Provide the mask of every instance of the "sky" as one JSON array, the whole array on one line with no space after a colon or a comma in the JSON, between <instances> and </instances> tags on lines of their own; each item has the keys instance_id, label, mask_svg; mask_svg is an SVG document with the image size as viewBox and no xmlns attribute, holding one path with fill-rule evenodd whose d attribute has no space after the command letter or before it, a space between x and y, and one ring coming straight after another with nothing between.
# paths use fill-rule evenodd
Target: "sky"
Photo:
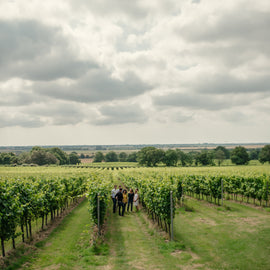
<instances>
[{"instance_id":1,"label":"sky","mask_svg":"<svg viewBox=\"0 0 270 270\"><path fill-rule=\"evenodd\" d=\"M45 1L31 0L0 0L0 145L65 145L126 144L245 143L270 143L270 0L230 0L222 1L210 0L132 0L101 0L97 1L79 0L49 0Z\"/></svg>"}]
</instances>

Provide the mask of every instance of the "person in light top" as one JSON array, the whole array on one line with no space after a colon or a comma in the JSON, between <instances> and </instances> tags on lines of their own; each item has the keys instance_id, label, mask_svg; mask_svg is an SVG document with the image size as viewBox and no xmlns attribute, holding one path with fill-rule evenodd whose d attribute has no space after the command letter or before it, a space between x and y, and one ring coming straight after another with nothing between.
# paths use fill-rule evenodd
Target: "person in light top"
<instances>
[{"instance_id":1,"label":"person in light top","mask_svg":"<svg viewBox=\"0 0 270 270\"><path fill-rule=\"evenodd\" d=\"M117 189L117 185L114 185L114 190L113 188L111 192L111 196L113 203L113 213L117 212L116 211L116 201L117 201L115 197L116 197L116 193L117 194L119 190Z\"/></svg>"},{"instance_id":2,"label":"person in light top","mask_svg":"<svg viewBox=\"0 0 270 270\"><path fill-rule=\"evenodd\" d=\"M139 207L139 197L138 190L136 187L134 197L134 207L135 205L137 212L139 210L138 205Z\"/></svg>"}]
</instances>

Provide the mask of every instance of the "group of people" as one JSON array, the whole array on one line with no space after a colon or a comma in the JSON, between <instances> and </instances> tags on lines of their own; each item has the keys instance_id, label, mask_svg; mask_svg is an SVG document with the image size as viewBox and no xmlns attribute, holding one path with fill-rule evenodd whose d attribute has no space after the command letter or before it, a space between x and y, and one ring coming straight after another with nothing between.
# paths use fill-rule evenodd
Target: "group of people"
<instances>
[{"instance_id":1,"label":"group of people","mask_svg":"<svg viewBox=\"0 0 270 270\"><path fill-rule=\"evenodd\" d=\"M120 216L124 216L125 210L127 204L127 212L128 212L130 208L131 213L133 209L133 203L136 208L137 212L138 211L139 199L138 189L136 187L135 192L134 194L133 189L130 189L128 193L126 189L122 189L121 185L117 190L117 185L114 185L114 189L111 192L111 196L113 203L113 213L117 212L116 211L117 204L118 202L119 214Z\"/></svg>"}]
</instances>

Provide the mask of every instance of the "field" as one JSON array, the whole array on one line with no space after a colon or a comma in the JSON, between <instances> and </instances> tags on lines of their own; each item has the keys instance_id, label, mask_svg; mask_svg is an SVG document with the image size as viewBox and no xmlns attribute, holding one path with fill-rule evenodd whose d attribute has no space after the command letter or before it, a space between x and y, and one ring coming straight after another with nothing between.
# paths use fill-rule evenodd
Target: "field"
<instances>
[{"instance_id":1,"label":"field","mask_svg":"<svg viewBox=\"0 0 270 270\"><path fill-rule=\"evenodd\" d=\"M13 168L5 167L0 167L0 182L4 183L6 179L10 183L18 181L43 181L47 179L55 179L64 183L64 179L70 183L79 179L86 190L82 192L87 194L87 198L69 214L64 217L60 225L56 227L50 235L40 241L31 242L27 240L27 245L20 245L21 236L16 238L16 251L15 255L10 254L1 265L3 269L118 269L124 265L131 269L270 269L270 212L268 207L259 207L269 204L269 187L270 166L237 166L186 168L129 168L123 169L117 164L118 169L108 169L56 167ZM111 199L105 196L111 190L114 183L128 186L133 188L138 187L143 205L139 212L128 213L123 217L112 213ZM168 226L170 222L168 211L167 191L173 190L174 202L174 241L170 241ZM104 224L102 228L102 236L98 236L96 225L96 192L100 193L100 201L104 216ZM221 207L220 186L207 190L207 185L212 181L220 180L221 175L224 182L224 203ZM234 191L230 184L231 179L245 183ZM32 223L40 227L41 217ZM5 243L9 251L12 246L10 240ZM195 185L200 182L200 189Z\"/></svg>"}]
</instances>

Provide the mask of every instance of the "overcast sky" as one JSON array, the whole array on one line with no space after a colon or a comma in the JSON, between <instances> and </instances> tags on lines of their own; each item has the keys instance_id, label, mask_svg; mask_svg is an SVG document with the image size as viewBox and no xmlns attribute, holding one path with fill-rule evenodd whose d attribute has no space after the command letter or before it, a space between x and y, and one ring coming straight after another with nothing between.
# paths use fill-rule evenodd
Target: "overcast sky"
<instances>
[{"instance_id":1,"label":"overcast sky","mask_svg":"<svg viewBox=\"0 0 270 270\"><path fill-rule=\"evenodd\" d=\"M132 0L101 0L97 1L81 0L50 0L44 1L0 0L0 145L50 145L73 144L135 144L168 143L225 143L270 142L270 0L229 0L225 1L207 0Z\"/></svg>"}]
</instances>

